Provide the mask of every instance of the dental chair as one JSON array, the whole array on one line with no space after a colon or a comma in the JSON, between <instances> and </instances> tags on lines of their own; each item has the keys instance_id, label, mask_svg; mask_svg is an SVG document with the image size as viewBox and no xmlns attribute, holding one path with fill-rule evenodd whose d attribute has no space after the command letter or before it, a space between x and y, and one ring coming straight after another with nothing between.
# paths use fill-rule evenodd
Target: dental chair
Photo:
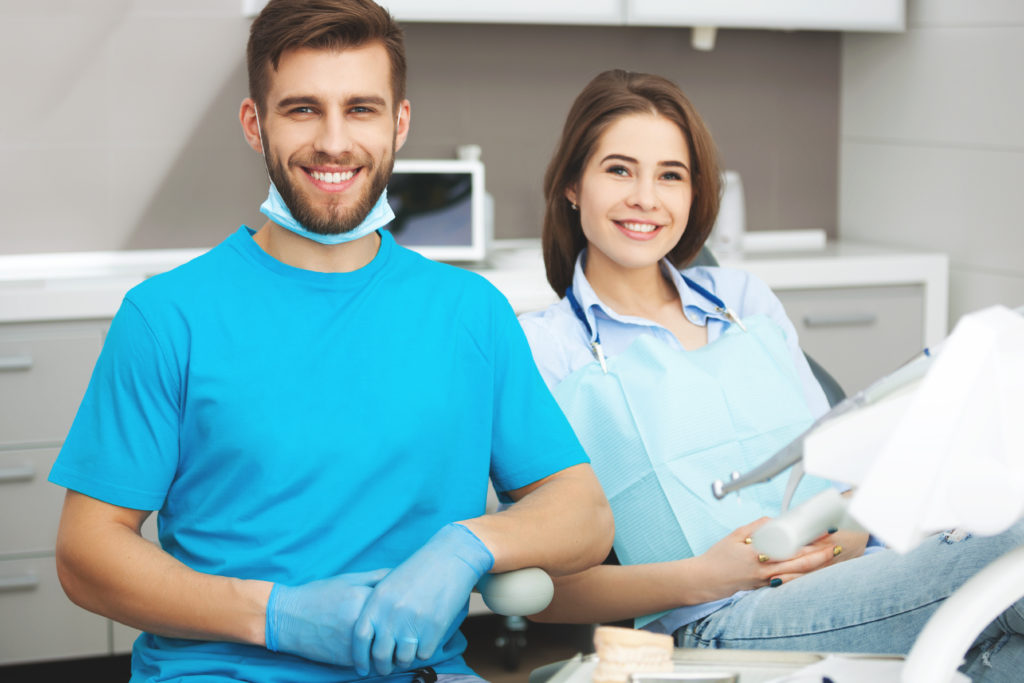
<instances>
[{"instance_id":1,"label":"dental chair","mask_svg":"<svg viewBox=\"0 0 1024 683\"><path fill-rule=\"evenodd\" d=\"M836 379L804 350L804 355L815 378L824 392L830 407L834 407L846 397L846 393ZM561 670L568 660L563 660L542 666L531 671L529 675L529 683L545 683ZM719 266L718 261L708 247L704 245L691 263L690 266ZM618 564L613 551L606 562Z\"/></svg>"}]
</instances>

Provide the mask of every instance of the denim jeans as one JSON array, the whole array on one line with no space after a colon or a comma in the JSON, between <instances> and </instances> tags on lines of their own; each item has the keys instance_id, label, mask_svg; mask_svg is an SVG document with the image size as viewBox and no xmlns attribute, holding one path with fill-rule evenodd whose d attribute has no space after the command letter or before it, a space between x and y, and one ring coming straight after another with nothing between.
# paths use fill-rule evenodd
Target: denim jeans
<instances>
[{"instance_id":1,"label":"denim jeans","mask_svg":"<svg viewBox=\"0 0 1024 683\"><path fill-rule=\"evenodd\" d=\"M727 648L907 654L924 625L943 600L979 570L1008 551L1024 543L1024 522L1019 522L1001 535L989 537L972 536L959 540L945 534L932 535L907 554L885 550L827 567L775 588L767 587L745 594L730 605L675 632L679 647ZM977 637L960 670L976 681L1006 682L1024 680L1024 598L1012 605Z\"/></svg>"}]
</instances>

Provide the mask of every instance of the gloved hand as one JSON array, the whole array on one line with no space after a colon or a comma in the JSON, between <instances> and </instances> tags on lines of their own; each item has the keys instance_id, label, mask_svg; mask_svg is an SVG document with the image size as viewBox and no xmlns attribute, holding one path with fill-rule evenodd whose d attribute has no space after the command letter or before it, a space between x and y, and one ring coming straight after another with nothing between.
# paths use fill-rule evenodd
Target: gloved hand
<instances>
[{"instance_id":1,"label":"gloved hand","mask_svg":"<svg viewBox=\"0 0 1024 683\"><path fill-rule=\"evenodd\" d=\"M495 559L487 547L465 526L453 523L442 528L421 548L379 582L373 591L355 625L353 649L353 658L356 671L363 676L370 674L370 656L379 675L387 675L394 669L406 669L416 658L426 659L432 656L468 599L473 586L493 565Z\"/></svg>"},{"instance_id":2,"label":"gloved hand","mask_svg":"<svg viewBox=\"0 0 1024 683\"><path fill-rule=\"evenodd\" d=\"M388 573L387 569L367 572L344 574L294 587L274 583L266 609L265 643L269 650L297 655L312 660L343 666L352 666L352 637L354 625L374 587Z\"/></svg>"}]
</instances>

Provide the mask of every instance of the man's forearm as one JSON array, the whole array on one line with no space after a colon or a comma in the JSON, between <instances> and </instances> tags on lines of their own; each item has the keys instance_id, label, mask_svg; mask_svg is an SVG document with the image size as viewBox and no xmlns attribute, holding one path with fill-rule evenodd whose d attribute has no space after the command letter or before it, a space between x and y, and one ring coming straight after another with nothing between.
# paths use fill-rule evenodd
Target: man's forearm
<instances>
[{"instance_id":1,"label":"man's forearm","mask_svg":"<svg viewBox=\"0 0 1024 683\"><path fill-rule=\"evenodd\" d=\"M496 559L491 573L499 573L536 565L553 575L575 573L599 563L607 557L614 535L612 513L598 481L589 465L576 465L510 494L516 502L505 510L462 522L487 545Z\"/></svg>"},{"instance_id":2,"label":"man's forearm","mask_svg":"<svg viewBox=\"0 0 1024 683\"><path fill-rule=\"evenodd\" d=\"M265 609L272 583L254 581L204 574L194 571L142 537L137 531L146 513L121 509L74 492L68 492L57 541L57 569L62 584L70 599L81 607L134 627L169 637L237 642L264 645Z\"/></svg>"}]
</instances>

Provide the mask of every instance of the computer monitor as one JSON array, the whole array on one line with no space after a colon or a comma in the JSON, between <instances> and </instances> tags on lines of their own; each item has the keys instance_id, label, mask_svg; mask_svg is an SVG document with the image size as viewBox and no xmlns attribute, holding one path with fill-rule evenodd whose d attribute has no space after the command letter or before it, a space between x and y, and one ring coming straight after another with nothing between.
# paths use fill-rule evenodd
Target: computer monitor
<instances>
[{"instance_id":1,"label":"computer monitor","mask_svg":"<svg viewBox=\"0 0 1024 683\"><path fill-rule=\"evenodd\" d=\"M388 187L388 199L396 217L387 227L392 233L398 243L434 260L450 262L482 261L486 256L485 201L484 166L479 160L442 159L438 160L400 160L395 161L393 174Z\"/></svg>"}]
</instances>

